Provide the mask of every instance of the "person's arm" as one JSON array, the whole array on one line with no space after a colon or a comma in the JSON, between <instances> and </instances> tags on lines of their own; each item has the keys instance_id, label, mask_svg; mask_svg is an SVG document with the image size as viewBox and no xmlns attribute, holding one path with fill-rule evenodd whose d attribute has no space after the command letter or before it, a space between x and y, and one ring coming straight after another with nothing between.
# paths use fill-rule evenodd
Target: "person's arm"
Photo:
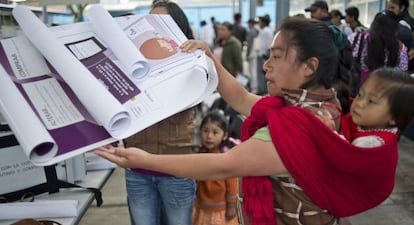
<instances>
[{"instance_id":1,"label":"person's arm","mask_svg":"<svg viewBox=\"0 0 414 225\"><path fill-rule=\"evenodd\" d=\"M233 109L242 114L246 116L250 114L251 107L262 97L257 95L250 93L242 86L238 83L236 79L227 71L216 57L212 53L205 42L194 40L189 40L184 43L181 47L183 51L193 52L197 49L201 49L205 51L208 56L212 59L214 63L219 77L219 81L218 90L221 96Z\"/></svg>"},{"instance_id":2,"label":"person's arm","mask_svg":"<svg viewBox=\"0 0 414 225\"><path fill-rule=\"evenodd\" d=\"M272 142L252 138L236 146L226 153L218 154L195 154L173 155L158 155L148 153L137 148L128 148L107 146L99 148L95 151L98 155L111 161L124 168L141 168L171 174L180 177L185 177L200 180L214 180L225 179L230 177L247 176L263 176L287 172Z\"/></svg>"}]
</instances>

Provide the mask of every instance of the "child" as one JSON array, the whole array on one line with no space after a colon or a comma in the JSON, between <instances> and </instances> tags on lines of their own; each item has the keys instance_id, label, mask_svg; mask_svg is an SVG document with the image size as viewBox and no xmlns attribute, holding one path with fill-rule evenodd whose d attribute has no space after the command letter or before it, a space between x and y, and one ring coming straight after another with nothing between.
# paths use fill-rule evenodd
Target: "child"
<instances>
[{"instance_id":1,"label":"child","mask_svg":"<svg viewBox=\"0 0 414 225\"><path fill-rule=\"evenodd\" d=\"M351 105L351 112L342 119L342 131L345 137L354 144L361 147L375 147L383 145L398 137L399 133L407 127L413 119L414 115L414 78L397 68L381 68L372 72L365 82L362 85L357 95Z\"/></svg>"},{"instance_id":2,"label":"child","mask_svg":"<svg viewBox=\"0 0 414 225\"><path fill-rule=\"evenodd\" d=\"M193 225L237 225L238 221L236 215L236 199L238 191L238 186L237 177L221 180L197 181L197 188L193 221ZM200 153L223 153L223 147L227 147L231 148L233 146L223 146L226 142L230 142L227 139L227 124L225 116L223 112L215 110L210 112L205 116L200 125L200 133L202 146L200 149Z\"/></svg>"}]
</instances>

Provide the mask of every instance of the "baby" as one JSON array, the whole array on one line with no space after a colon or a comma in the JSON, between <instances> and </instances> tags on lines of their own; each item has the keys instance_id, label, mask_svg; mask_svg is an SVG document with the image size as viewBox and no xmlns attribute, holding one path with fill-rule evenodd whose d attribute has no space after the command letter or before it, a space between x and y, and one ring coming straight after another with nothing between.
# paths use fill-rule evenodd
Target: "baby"
<instances>
[{"instance_id":1,"label":"baby","mask_svg":"<svg viewBox=\"0 0 414 225\"><path fill-rule=\"evenodd\" d=\"M344 116L341 125L342 134L355 145L362 147L375 147L383 145L392 140L402 131L407 127L413 119L414 115L414 78L397 68L381 68L372 72L362 85L357 95L351 105L351 109L349 114Z\"/></svg>"}]
</instances>

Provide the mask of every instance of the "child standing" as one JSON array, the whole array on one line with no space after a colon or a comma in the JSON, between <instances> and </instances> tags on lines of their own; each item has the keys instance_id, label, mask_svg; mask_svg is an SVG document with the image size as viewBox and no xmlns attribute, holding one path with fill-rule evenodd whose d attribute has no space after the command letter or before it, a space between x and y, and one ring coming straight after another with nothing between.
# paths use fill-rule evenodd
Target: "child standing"
<instances>
[{"instance_id":1,"label":"child standing","mask_svg":"<svg viewBox=\"0 0 414 225\"><path fill-rule=\"evenodd\" d=\"M413 121L414 113L414 80L410 75L397 68L382 68L376 70L370 74L366 81L362 85L357 95L351 105L351 112L342 119L342 131L345 137L355 145L362 147L375 147L383 145L398 137L400 133Z\"/></svg>"},{"instance_id":2,"label":"child standing","mask_svg":"<svg viewBox=\"0 0 414 225\"><path fill-rule=\"evenodd\" d=\"M236 199L238 191L238 184L237 177L221 180L211 180L205 181L197 180L197 188L194 212L193 221L193 225L237 225L238 223L236 215ZM225 146L228 141L227 123L224 113L216 110L208 113L203 119L200 125L200 133L202 145L200 149L200 153L222 153L224 147L233 147L231 146Z\"/></svg>"}]
</instances>

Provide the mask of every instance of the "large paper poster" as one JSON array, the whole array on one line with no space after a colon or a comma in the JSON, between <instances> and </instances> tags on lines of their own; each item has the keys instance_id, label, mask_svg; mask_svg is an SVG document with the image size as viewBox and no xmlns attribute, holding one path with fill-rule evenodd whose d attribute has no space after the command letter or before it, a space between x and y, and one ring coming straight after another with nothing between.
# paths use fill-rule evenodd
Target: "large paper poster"
<instances>
[{"instance_id":1,"label":"large paper poster","mask_svg":"<svg viewBox=\"0 0 414 225\"><path fill-rule=\"evenodd\" d=\"M214 92L218 82L217 75L211 60L201 52L189 53L180 52L179 46L187 39L169 15L140 15L121 17L114 19L99 4L90 9L89 22L78 23L48 28L29 10L23 6L18 6L12 12L25 35L0 41L0 109L16 136L29 159L36 165L49 165L95 148L132 135L167 117L197 104Z\"/></svg>"}]
</instances>

